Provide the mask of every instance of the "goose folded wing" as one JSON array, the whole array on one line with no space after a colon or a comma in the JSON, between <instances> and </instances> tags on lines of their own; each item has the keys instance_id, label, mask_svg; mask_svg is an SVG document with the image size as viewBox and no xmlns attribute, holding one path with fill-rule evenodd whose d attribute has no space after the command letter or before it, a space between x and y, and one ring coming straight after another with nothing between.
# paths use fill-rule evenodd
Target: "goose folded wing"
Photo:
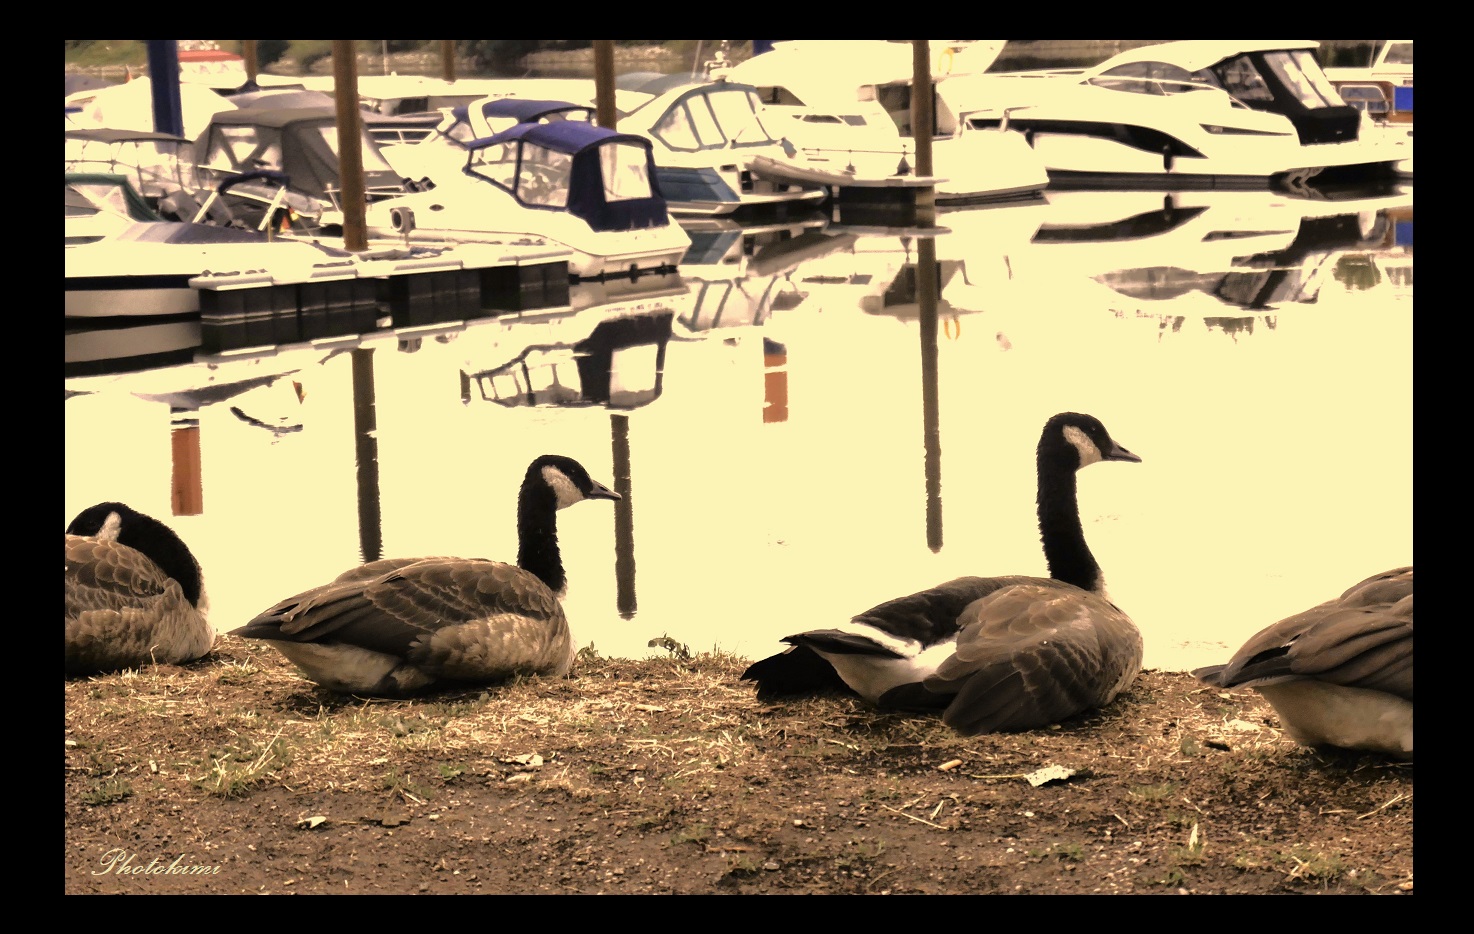
<instances>
[{"instance_id":1,"label":"goose folded wing","mask_svg":"<svg viewBox=\"0 0 1474 934\"><path fill-rule=\"evenodd\" d=\"M955 651L923 684L928 691L952 697L942 717L946 724L964 735L1040 728L1110 701L1139 671L1142 645L1140 634L1128 617L1102 598L1068 585L1019 584L1003 589L969 606L963 613Z\"/></svg>"},{"instance_id":2,"label":"goose folded wing","mask_svg":"<svg viewBox=\"0 0 1474 934\"><path fill-rule=\"evenodd\" d=\"M555 595L531 574L515 566L487 560L431 558L420 560L370 579L358 579L352 570L338 580L284 600L260 614L235 633L245 637L300 642L337 642L407 658L434 642L459 642L453 631L467 626L481 637L487 622L514 618L537 622L562 620L562 612Z\"/></svg>"},{"instance_id":3,"label":"goose folded wing","mask_svg":"<svg viewBox=\"0 0 1474 934\"><path fill-rule=\"evenodd\" d=\"M1412 648L1411 594L1396 606L1406 609L1406 616L1375 607L1338 607L1318 613L1309 621L1303 620L1290 634L1252 643L1263 648L1253 652L1243 651L1226 667L1221 677L1225 686L1256 686L1309 678L1345 686L1384 691L1412 700Z\"/></svg>"},{"instance_id":4,"label":"goose folded wing","mask_svg":"<svg viewBox=\"0 0 1474 934\"><path fill-rule=\"evenodd\" d=\"M182 599L179 585L143 553L114 541L67 535L65 560L68 601L69 608L75 600L81 605L96 608L107 607L118 608L135 605L141 601L160 598L172 590Z\"/></svg>"}]
</instances>

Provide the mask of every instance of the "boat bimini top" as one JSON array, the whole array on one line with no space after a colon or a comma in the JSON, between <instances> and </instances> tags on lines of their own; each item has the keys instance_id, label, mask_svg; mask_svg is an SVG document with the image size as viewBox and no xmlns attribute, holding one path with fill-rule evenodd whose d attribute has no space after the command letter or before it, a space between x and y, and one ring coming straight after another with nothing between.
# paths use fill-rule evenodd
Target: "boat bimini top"
<instances>
[{"instance_id":1,"label":"boat bimini top","mask_svg":"<svg viewBox=\"0 0 1474 934\"><path fill-rule=\"evenodd\" d=\"M511 192L523 205L563 210L582 218L595 230L628 230L666 226L669 222L666 201L655 181L655 166L650 142L643 137L622 133L582 121L562 120L551 123L521 123L494 135L468 143L468 161L463 171L469 176L493 183Z\"/></svg>"}]
</instances>

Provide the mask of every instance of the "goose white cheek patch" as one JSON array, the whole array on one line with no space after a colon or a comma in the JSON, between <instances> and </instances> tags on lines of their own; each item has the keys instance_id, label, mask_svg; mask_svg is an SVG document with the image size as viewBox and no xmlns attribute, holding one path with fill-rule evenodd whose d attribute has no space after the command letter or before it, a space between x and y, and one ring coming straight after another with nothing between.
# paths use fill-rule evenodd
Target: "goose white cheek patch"
<instances>
[{"instance_id":1,"label":"goose white cheek patch","mask_svg":"<svg viewBox=\"0 0 1474 934\"><path fill-rule=\"evenodd\" d=\"M1092 440L1080 429L1074 426L1066 425L1063 430L1064 438L1078 450L1080 457L1080 467L1084 467L1102 460L1102 453Z\"/></svg>"},{"instance_id":2,"label":"goose white cheek patch","mask_svg":"<svg viewBox=\"0 0 1474 934\"><path fill-rule=\"evenodd\" d=\"M558 509L565 508L584 499L583 494L573 482L558 468L551 466L545 466L542 470L543 479L555 493Z\"/></svg>"}]
</instances>

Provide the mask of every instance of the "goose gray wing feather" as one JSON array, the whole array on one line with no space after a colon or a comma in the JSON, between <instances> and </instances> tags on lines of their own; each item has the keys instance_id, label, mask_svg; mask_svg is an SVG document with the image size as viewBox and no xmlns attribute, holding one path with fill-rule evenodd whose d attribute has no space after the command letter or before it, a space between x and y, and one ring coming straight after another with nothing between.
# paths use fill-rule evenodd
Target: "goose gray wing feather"
<instances>
[{"instance_id":1,"label":"goose gray wing feather","mask_svg":"<svg viewBox=\"0 0 1474 934\"><path fill-rule=\"evenodd\" d=\"M952 697L943 715L944 723L963 734L1040 728L1111 701L1128 685L1140 669L1143 645L1139 630L1125 614L1103 598L1065 583L1043 581L1013 584L970 604L961 614L955 652L922 682L928 692Z\"/></svg>"},{"instance_id":2,"label":"goose gray wing feather","mask_svg":"<svg viewBox=\"0 0 1474 934\"><path fill-rule=\"evenodd\" d=\"M213 646L214 632L203 613L186 599L179 584L143 553L113 540L99 540L83 536L65 535L65 622L66 672L89 673L159 662L177 663L202 657Z\"/></svg>"},{"instance_id":3,"label":"goose gray wing feather","mask_svg":"<svg viewBox=\"0 0 1474 934\"><path fill-rule=\"evenodd\" d=\"M568 654L570 634L558 597L533 575L514 565L489 560L436 557L406 561L395 559L379 562L381 573L370 577L365 569L352 569L334 581L279 602L235 632L241 636L291 642L344 644L399 657L434 677L458 680L490 680L521 672L530 673L555 669Z\"/></svg>"},{"instance_id":4,"label":"goose gray wing feather","mask_svg":"<svg viewBox=\"0 0 1474 934\"><path fill-rule=\"evenodd\" d=\"M1221 687L1253 687L1307 679L1383 692L1413 700L1413 638L1411 568L1404 579L1372 578L1350 589L1342 597L1286 618L1251 637L1226 665L1196 669L1193 674L1206 683Z\"/></svg>"}]
</instances>

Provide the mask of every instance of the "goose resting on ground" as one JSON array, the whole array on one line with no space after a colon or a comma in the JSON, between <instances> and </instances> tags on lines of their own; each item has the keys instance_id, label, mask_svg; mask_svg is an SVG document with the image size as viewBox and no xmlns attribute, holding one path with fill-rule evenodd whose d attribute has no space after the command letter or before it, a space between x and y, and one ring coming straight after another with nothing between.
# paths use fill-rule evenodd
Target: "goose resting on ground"
<instances>
[{"instance_id":1,"label":"goose resting on ground","mask_svg":"<svg viewBox=\"0 0 1474 934\"><path fill-rule=\"evenodd\" d=\"M153 663L182 663L207 655L213 644L215 632L207 620L208 608L200 566L188 547L168 525L118 502L104 502L80 512L67 527L65 537L65 668L68 675L113 671Z\"/></svg>"},{"instance_id":2,"label":"goose resting on ground","mask_svg":"<svg viewBox=\"0 0 1474 934\"><path fill-rule=\"evenodd\" d=\"M1037 449L1039 528L1051 577L964 577L873 607L840 626L801 632L784 638L791 648L749 666L742 679L756 682L759 701L844 685L883 710L943 710L943 722L963 735L1040 728L1110 702L1133 680L1141 665L1143 643L1135 623L1106 598L1103 574L1085 542L1078 512L1076 474L1081 467L1103 460L1139 462L1140 458L1115 442L1097 418L1063 412L1046 421Z\"/></svg>"},{"instance_id":3,"label":"goose resting on ground","mask_svg":"<svg viewBox=\"0 0 1474 934\"><path fill-rule=\"evenodd\" d=\"M331 582L278 602L232 634L271 643L310 680L340 693L399 696L434 687L498 682L517 675L566 675L577 651L561 603L567 585L556 536L556 511L586 499L620 499L619 494L592 479L577 460L545 454L531 462L520 488L518 507L519 552L516 565L483 559L452 557L385 559L351 569Z\"/></svg>"},{"instance_id":4,"label":"goose resting on ground","mask_svg":"<svg viewBox=\"0 0 1474 934\"><path fill-rule=\"evenodd\" d=\"M1338 597L1273 624L1249 639L1227 664L1195 669L1192 674L1205 684L1222 688L1254 688L1268 700L1291 738L1306 746L1325 746L1376 752L1404 759L1412 759L1413 681L1413 570L1410 566L1379 573L1354 585Z\"/></svg>"}]
</instances>

